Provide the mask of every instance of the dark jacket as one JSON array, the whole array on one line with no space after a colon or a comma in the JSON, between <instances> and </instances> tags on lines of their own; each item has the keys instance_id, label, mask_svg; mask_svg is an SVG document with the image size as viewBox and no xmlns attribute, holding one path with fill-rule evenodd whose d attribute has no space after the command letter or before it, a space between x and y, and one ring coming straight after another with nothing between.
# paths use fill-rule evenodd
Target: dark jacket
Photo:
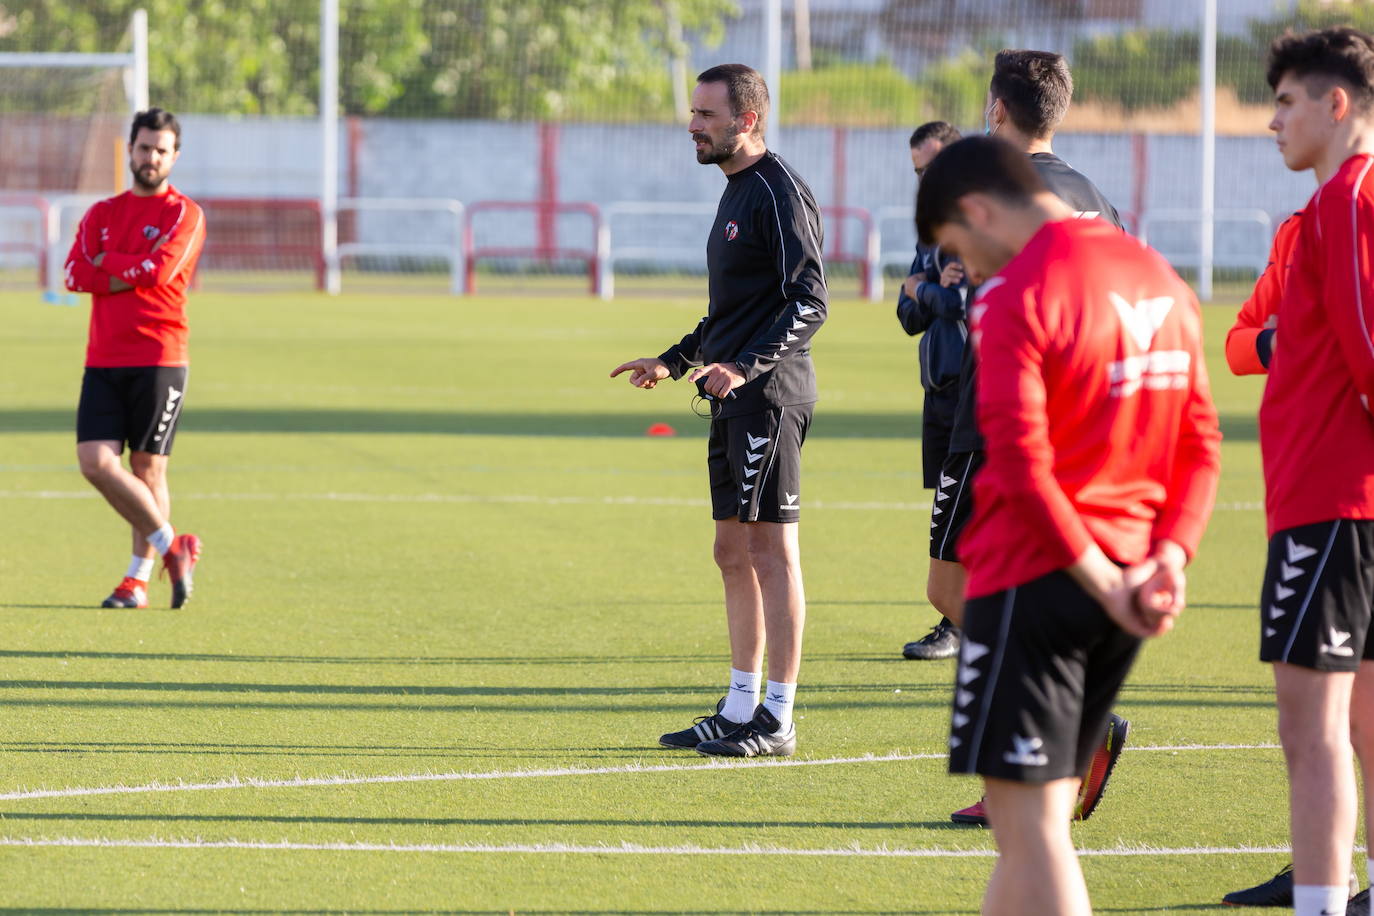
<instances>
[{"instance_id":1,"label":"dark jacket","mask_svg":"<svg viewBox=\"0 0 1374 916\"><path fill-rule=\"evenodd\" d=\"M916 298L907 297L904 287L900 289L897 304L897 315L905 331L910 335L923 334L918 346L921 384L926 391L941 391L957 383L967 336L966 281L952 287L942 287L939 282L941 270L953 259L941 256L938 247L927 247L918 242L916 255L909 273L922 278L915 291Z\"/></svg>"}]
</instances>

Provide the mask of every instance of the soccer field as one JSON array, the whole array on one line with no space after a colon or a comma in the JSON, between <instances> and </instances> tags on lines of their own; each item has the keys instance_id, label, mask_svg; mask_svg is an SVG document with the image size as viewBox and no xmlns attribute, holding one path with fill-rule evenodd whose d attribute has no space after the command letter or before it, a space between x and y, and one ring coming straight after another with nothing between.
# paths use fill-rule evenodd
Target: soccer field
<instances>
[{"instance_id":1,"label":"soccer field","mask_svg":"<svg viewBox=\"0 0 1374 916\"><path fill-rule=\"evenodd\" d=\"M704 472L706 421L692 415L685 383L643 392L605 376L621 360L657 353L696 323L705 300L342 295L201 294L191 299L193 371L171 473L176 526L205 540L195 597L183 611L167 611L168 585L154 582L147 611L97 610L128 562L128 531L75 470L72 431L88 309L44 307L33 292L0 296L8 343L0 386L0 595L0 913L683 913L932 914L975 912L993 859L990 832L950 825L947 813L976 799L977 783L943 772L953 662L903 662L898 650L935 621L924 595L929 494L920 487L916 350L888 306L838 300L814 348L822 395L805 453L802 542L810 615L798 703L799 755L785 762L723 765L657 747L657 736L710 710L729 667ZM1134 728L1099 813L1073 829L1096 908L1105 914L1211 910L1224 892L1268 878L1287 858L1286 788L1267 668L1257 662L1256 598L1265 552L1255 414L1262 382L1229 377L1220 354L1231 303L1205 310L1212 379L1226 437L1219 507L1190 578L1191 605L1174 633L1147 646L1118 705ZM645 437L654 422L675 426L675 438Z\"/></svg>"}]
</instances>

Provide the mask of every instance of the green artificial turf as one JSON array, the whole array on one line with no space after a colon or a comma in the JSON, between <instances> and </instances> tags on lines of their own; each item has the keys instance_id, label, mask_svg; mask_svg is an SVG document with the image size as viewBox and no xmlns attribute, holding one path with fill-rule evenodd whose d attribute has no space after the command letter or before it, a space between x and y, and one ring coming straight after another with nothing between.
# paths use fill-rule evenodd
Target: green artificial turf
<instances>
[{"instance_id":1,"label":"green artificial turf","mask_svg":"<svg viewBox=\"0 0 1374 916\"><path fill-rule=\"evenodd\" d=\"M641 392L605 376L621 360L657 353L696 323L701 298L619 299L347 293L341 297L203 292L192 300L193 372L171 472L176 526L205 540L193 601L175 613L157 581L147 611L98 610L128 561L128 531L75 470L72 421L83 356L86 309L43 306L32 292L0 296L6 338L0 408L0 837L115 841L184 840L197 848L0 846L0 913L975 913L992 858L930 854L992 850L989 832L950 826L947 813L976 799L977 784L942 770L952 663L906 663L898 650L936 621L924 598L929 493L921 488L916 348L885 305L838 300L814 347L822 395L805 453L802 541L810 620L799 694L799 761L872 758L784 768L750 762L724 768L656 747L657 736L709 711L722 690L728 662L704 471L706 422L692 415L687 384ZM1275 732L1269 671L1258 663L1255 609L1264 549L1255 411L1262 382L1229 377L1219 356L1233 306L1206 309L1213 382L1227 437L1219 507L1190 581L1191 607L1174 633L1147 647L1120 700L1132 741L1097 816L1073 829L1081 849L1175 851L1083 859L1098 912L1207 911L1224 892L1268 878L1286 854L1179 850L1283 847L1287 841L1285 778ZM220 788L15 798L22 790L427 774L495 774L497 778ZM214 848L224 842L395 846L401 849ZM676 437L645 436L660 421L676 427ZM1221 743L1247 748L1151 750Z\"/></svg>"}]
</instances>

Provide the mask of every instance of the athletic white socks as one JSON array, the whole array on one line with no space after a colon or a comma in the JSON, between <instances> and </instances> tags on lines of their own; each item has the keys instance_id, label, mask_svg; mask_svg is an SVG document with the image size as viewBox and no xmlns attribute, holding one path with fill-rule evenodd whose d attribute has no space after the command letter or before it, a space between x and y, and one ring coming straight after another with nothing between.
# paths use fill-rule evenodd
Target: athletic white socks
<instances>
[{"instance_id":1,"label":"athletic white socks","mask_svg":"<svg viewBox=\"0 0 1374 916\"><path fill-rule=\"evenodd\" d=\"M146 537L147 542L156 549L159 555L165 555L172 545L175 535L172 527L169 523L164 525Z\"/></svg>"},{"instance_id":2,"label":"athletic white socks","mask_svg":"<svg viewBox=\"0 0 1374 916\"><path fill-rule=\"evenodd\" d=\"M763 705L781 723L781 731L785 732L792 724L794 702L797 685L793 683L784 683L768 680Z\"/></svg>"},{"instance_id":3,"label":"athletic white socks","mask_svg":"<svg viewBox=\"0 0 1374 916\"><path fill-rule=\"evenodd\" d=\"M757 705L761 678L761 672L743 672L732 668L730 672L730 681L725 705L720 714L732 722L741 723L751 720Z\"/></svg>"},{"instance_id":4,"label":"athletic white socks","mask_svg":"<svg viewBox=\"0 0 1374 916\"><path fill-rule=\"evenodd\" d=\"M1336 886L1324 886L1298 885L1294 887L1293 895L1295 916L1345 916L1348 896L1348 886L1343 884Z\"/></svg>"},{"instance_id":5,"label":"athletic white socks","mask_svg":"<svg viewBox=\"0 0 1374 916\"><path fill-rule=\"evenodd\" d=\"M138 555L133 555L125 577L133 578L146 583L150 580L154 564L154 559Z\"/></svg>"}]
</instances>

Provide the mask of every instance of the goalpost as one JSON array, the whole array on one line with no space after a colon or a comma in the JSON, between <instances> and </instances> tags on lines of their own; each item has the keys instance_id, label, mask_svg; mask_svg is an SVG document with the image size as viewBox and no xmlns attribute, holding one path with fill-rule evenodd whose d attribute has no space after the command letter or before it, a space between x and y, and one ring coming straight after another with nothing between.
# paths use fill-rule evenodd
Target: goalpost
<instances>
[{"instance_id":1,"label":"goalpost","mask_svg":"<svg viewBox=\"0 0 1374 916\"><path fill-rule=\"evenodd\" d=\"M60 291L60 261L75 220L66 211L88 204L92 196L106 196L128 185L122 141L129 116L148 107L148 18L145 10L134 10L126 35L127 50L105 53L30 51L0 52L0 74L8 84L0 110L0 164L0 193L0 271L33 261L50 296Z\"/></svg>"}]
</instances>

